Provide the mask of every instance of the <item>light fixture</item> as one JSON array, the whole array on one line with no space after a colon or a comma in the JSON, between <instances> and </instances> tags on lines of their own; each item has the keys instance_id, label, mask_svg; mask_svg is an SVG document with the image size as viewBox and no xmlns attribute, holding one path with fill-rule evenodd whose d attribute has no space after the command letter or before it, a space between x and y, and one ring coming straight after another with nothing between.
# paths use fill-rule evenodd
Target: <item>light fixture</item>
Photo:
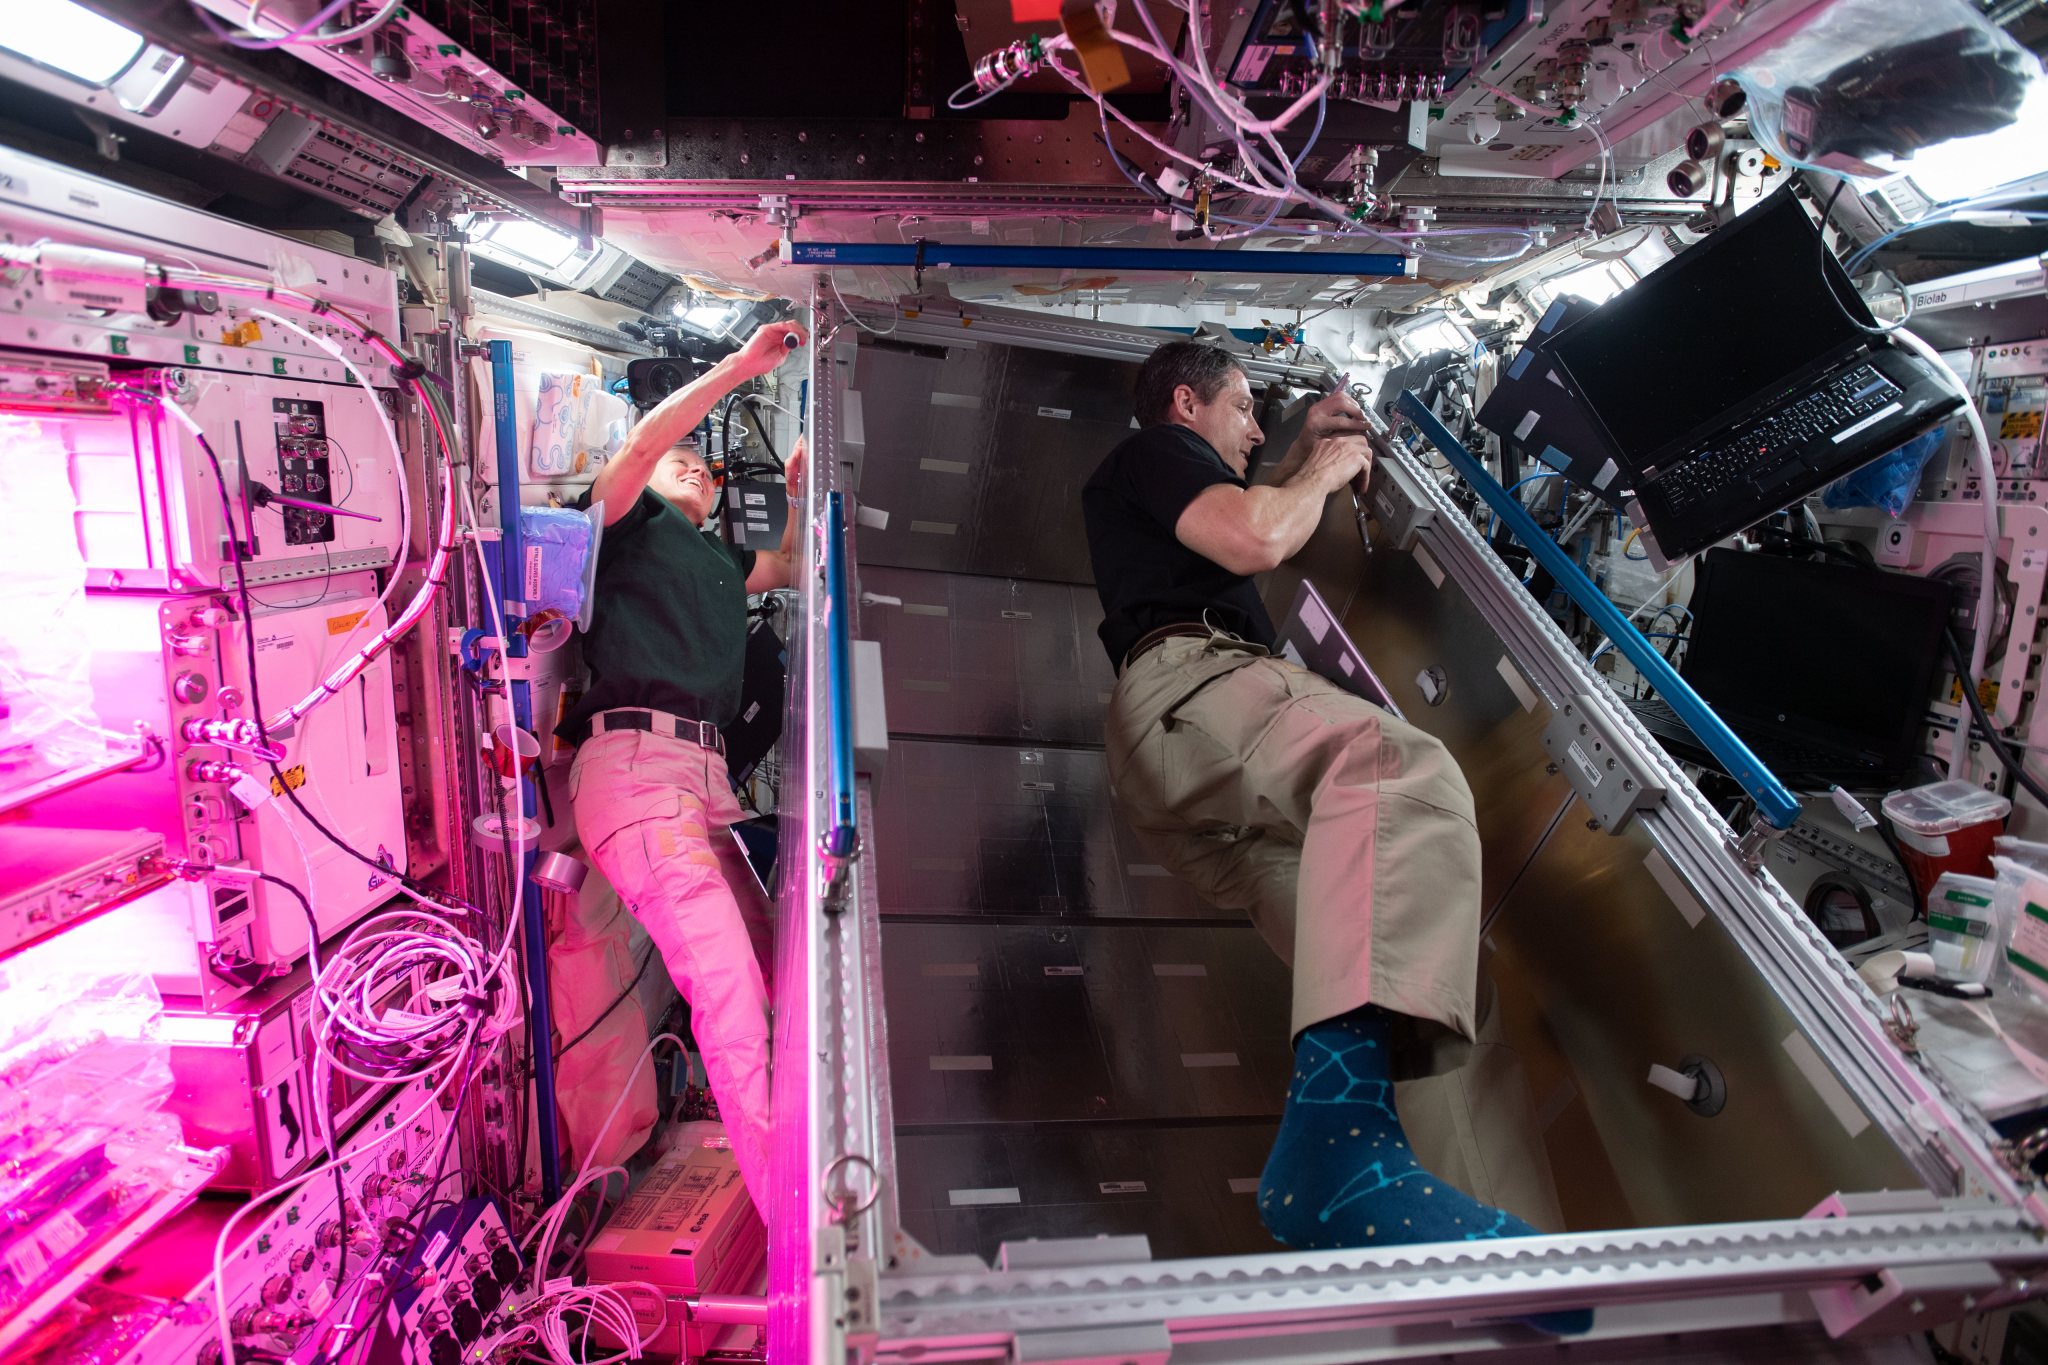
<instances>
[{"instance_id":1,"label":"light fixture","mask_svg":"<svg viewBox=\"0 0 2048 1365\"><path fill-rule=\"evenodd\" d=\"M1920 150L1898 166L1918 188L1939 205L1974 198L2006 184L2041 174L2043 167L2041 148L2048 145L2048 80L2033 81L2012 125L1978 136L1959 138Z\"/></svg>"},{"instance_id":2,"label":"light fixture","mask_svg":"<svg viewBox=\"0 0 2048 1365\"><path fill-rule=\"evenodd\" d=\"M1574 295L1597 305L1606 303L1636 281L1634 273L1620 261L1606 261L1583 266L1546 278L1536 288L1545 307L1561 294Z\"/></svg>"},{"instance_id":3,"label":"light fixture","mask_svg":"<svg viewBox=\"0 0 2048 1365\"><path fill-rule=\"evenodd\" d=\"M14 9L0 32L0 49L95 88L105 88L129 69L147 45L141 35L70 0L41 0Z\"/></svg>"},{"instance_id":4,"label":"light fixture","mask_svg":"<svg viewBox=\"0 0 2048 1365\"><path fill-rule=\"evenodd\" d=\"M1444 312L1432 312L1395 329L1395 343L1404 355L1411 360L1440 351L1448 350L1463 355L1469 355L1475 343L1474 335L1463 325Z\"/></svg>"},{"instance_id":5,"label":"light fixture","mask_svg":"<svg viewBox=\"0 0 2048 1365\"><path fill-rule=\"evenodd\" d=\"M691 299L678 303L673 311L684 325L707 336L718 338L726 336L743 309L740 304L701 304Z\"/></svg>"},{"instance_id":6,"label":"light fixture","mask_svg":"<svg viewBox=\"0 0 2048 1365\"><path fill-rule=\"evenodd\" d=\"M515 266L551 271L559 270L579 249L579 240L574 234L526 219L503 219L488 224L475 237L473 246L487 256L497 258Z\"/></svg>"}]
</instances>

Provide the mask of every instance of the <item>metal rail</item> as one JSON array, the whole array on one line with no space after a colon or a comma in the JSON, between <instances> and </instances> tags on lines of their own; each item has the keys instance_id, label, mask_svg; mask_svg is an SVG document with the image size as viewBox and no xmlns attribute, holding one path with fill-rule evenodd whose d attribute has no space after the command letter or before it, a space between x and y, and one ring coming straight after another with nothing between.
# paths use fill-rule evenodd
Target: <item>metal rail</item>
<instances>
[{"instance_id":1,"label":"metal rail","mask_svg":"<svg viewBox=\"0 0 2048 1365\"><path fill-rule=\"evenodd\" d=\"M1528 512L1480 464L1410 390L1397 401L1401 412L1412 420L1562 588L1585 611L1755 802L1761 817L1775 829L1789 829L1798 821L1800 803L1736 734L1711 709L1562 548L1542 532Z\"/></svg>"}]
</instances>

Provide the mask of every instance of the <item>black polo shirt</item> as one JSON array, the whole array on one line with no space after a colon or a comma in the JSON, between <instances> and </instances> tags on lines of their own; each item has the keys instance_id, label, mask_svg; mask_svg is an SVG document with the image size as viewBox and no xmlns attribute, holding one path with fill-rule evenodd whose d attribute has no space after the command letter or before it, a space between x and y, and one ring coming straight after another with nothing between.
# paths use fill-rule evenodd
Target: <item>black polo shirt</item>
<instances>
[{"instance_id":1,"label":"black polo shirt","mask_svg":"<svg viewBox=\"0 0 2048 1365\"><path fill-rule=\"evenodd\" d=\"M732 722L740 705L747 628L745 579L754 565L754 551L735 551L712 532L702 531L651 488L645 488L627 515L604 529L597 571L592 625L583 637L584 658L592 676L589 690L556 732L563 739L577 744L589 735L591 716L620 706L653 708L724 727Z\"/></svg>"},{"instance_id":2,"label":"black polo shirt","mask_svg":"<svg viewBox=\"0 0 2048 1365\"><path fill-rule=\"evenodd\" d=\"M1235 574L1180 543L1174 529L1183 510L1204 490L1218 483L1247 487L1200 434L1177 424L1159 424L1133 434L1110 453L1082 489L1082 504L1096 584L1106 617L1098 632L1114 666L1120 667L1129 650L1145 634L1170 624L1208 624L1271 648L1278 638L1251 578Z\"/></svg>"}]
</instances>

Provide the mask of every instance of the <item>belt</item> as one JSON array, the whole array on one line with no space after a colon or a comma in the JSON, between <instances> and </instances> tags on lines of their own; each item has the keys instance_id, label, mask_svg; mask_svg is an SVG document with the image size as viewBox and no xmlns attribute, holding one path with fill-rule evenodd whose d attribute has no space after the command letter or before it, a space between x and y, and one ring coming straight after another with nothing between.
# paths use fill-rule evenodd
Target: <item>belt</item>
<instances>
[{"instance_id":1,"label":"belt","mask_svg":"<svg viewBox=\"0 0 2048 1365\"><path fill-rule=\"evenodd\" d=\"M1199 624L1181 623L1160 627L1142 636L1127 653L1118 672L1119 676L1141 655L1169 639L1184 636L1208 637L1213 634L1210 628Z\"/></svg>"},{"instance_id":2,"label":"belt","mask_svg":"<svg viewBox=\"0 0 2048 1365\"><path fill-rule=\"evenodd\" d=\"M717 727L708 722L684 718L657 709L610 709L596 714L591 721L591 731L593 735L626 730L648 731L691 742L721 754L725 752L724 740Z\"/></svg>"}]
</instances>

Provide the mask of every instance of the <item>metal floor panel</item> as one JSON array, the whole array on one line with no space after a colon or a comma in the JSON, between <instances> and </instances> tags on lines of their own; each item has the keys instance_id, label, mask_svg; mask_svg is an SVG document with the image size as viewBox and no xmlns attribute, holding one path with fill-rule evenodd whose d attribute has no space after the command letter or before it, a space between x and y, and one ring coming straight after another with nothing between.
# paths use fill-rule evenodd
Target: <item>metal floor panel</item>
<instances>
[{"instance_id":1,"label":"metal floor panel","mask_svg":"<svg viewBox=\"0 0 2048 1365\"><path fill-rule=\"evenodd\" d=\"M1280 1110L1293 1059L1288 1039L1288 975L1251 929L1225 926L1164 929L1136 924L1056 927L883 922L884 996L888 1011L893 1110L897 1126L943 1123L1273 1116Z\"/></svg>"}]
</instances>

